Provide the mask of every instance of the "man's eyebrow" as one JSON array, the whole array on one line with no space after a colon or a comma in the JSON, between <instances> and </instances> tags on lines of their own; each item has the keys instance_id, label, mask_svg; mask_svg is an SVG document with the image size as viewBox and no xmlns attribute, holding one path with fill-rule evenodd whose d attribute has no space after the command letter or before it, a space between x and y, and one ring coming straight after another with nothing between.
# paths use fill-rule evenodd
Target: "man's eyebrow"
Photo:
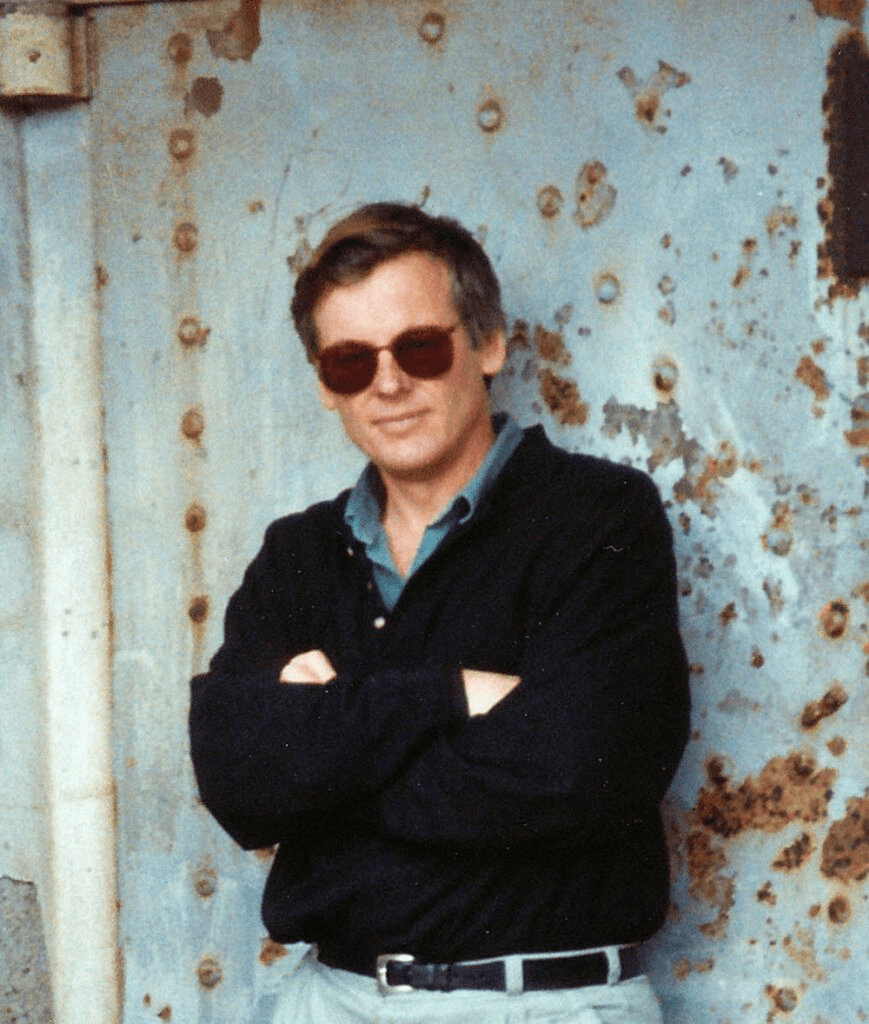
<instances>
[{"instance_id":1,"label":"man's eyebrow","mask_svg":"<svg viewBox=\"0 0 869 1024\"><path fill-rule=\"evenodd\" d=\"M462 323L458 321L451 326L447 326L436 324L421 324L408 327L394 336L384 345L378 346L371 342L351 337L338 339L333 345L343 345L347 344L360 345L373 348L385 348L409 336L420 334L450 334Z\"/></svg>"}]
</instances>

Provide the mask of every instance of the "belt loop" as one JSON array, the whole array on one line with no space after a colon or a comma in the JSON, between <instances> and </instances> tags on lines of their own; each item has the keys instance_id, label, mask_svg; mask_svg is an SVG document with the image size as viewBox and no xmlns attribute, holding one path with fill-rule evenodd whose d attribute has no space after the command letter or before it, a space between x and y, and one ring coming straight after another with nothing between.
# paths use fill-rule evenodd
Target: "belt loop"
<instances>
[{"instance_id":1,"label":"belt loop","mask_svg":"<svg viewBox=\"0 0 869 1024\"><path fill-rule=\"evenodd\" d=\"M619 983L622 972L622 967L619 947L615 946L609 946L604 949L609 965L607 984L611 986Z\"/></svg>"},{"instance_id":2,"label":"belt loop","mask_svg":"<svg viewBox=\"0 0 869 1024\"><path fill-rule=\"evenodd\" d=\"M505 977L505 990L508 995L516 995L521 994L524 990L524 981L523 956L511 955L503 958Z\"/></svg>"}]
</instances>

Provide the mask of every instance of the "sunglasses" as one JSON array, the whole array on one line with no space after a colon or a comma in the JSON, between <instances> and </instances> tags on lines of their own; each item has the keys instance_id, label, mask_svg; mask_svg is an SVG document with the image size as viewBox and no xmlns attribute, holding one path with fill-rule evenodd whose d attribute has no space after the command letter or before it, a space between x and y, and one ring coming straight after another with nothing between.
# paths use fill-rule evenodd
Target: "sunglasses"
<instances>
[{"instance_id":1,"label":"sunglasses","mask_svg":"<svg viewBox=\"0 0 869 1024\"><path fill-rule=\"evenodd\" d=\"M402 371L417 379L431 379L441 376L451 368L454 355L452 335L459 323L451 327L425 326L411 328L401 333L387 345L379 347L364 342L346 341L324 349L317 354L317 366L320 379L330 391L347 396L361 392L371 385L376 377L380 350L388 350Z\"/></svg>"}]
</instances>

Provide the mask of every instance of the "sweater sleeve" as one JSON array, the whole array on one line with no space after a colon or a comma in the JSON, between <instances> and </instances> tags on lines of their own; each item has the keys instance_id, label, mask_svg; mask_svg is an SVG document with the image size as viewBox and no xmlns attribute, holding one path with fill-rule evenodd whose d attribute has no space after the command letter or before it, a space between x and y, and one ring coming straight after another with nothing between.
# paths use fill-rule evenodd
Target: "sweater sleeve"
<instances>
[{"instance_id":1,"label":"sweater sleeve","mask_svg":"<svg viewBox=\"0 0 869 1024\"><path fill-rule=\"evenodd\" d=\"M467 715L460 677L446 668L428 666L413 670L366 673L342 672L328 685L281 684L280 670L293 655L312 647L303 622L304 594L298 592L294 547L278 541L274 526L227 607L223 645L212 660L209 671L192 679L189 724L192 758L201 799L224 828L245 848L268 846L291 834L298 835L314 822L327 820L334 809L375 793L417 749Z\"/></svg>"},{"instance_id":2,"label":"sweater sleeve","mask_svg":"<svg viewBox=\"0 0 869 1024\"><path fill-rule=\"evenodd\" d=\"M678 628L672 534L653 484L640 476L629 478L630 497L623 495L615 506L600 513L592 536L564 532L549 539L550 552L534 569L519 686L487 714L468 719L460 729L435 736L382 792L360 809L360 817L387 836L413 842L499 848L540 843L582 845L609 841L647 823L656 810L679 762L688 734L689 704L686 661Z\"/></svg>"}]
</instances>

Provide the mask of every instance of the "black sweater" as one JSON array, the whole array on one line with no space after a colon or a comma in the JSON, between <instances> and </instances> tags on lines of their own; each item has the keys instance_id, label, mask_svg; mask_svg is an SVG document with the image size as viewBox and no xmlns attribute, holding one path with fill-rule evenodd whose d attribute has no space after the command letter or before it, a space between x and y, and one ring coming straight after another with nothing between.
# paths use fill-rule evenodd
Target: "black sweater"
<instances>
[{"instance_id":1,"label":"black sweater","mask_svg":"<svg viewBox=\"0 0 869 1024\"><path fill-rule=\"evenodd\" d=\"M280 844L263 897L263 918L275 941L316 941L326 962L368 971L380 952L410 952L427 961L452 961L508 953L573 949L646 939L661 924L668 900L668 866L658 807L688 738L687 666L678 630L672 536L656 490L644 474L591 457L565 453L532 427L472 518L450 535L408 582L392 614L382 606L363 550L342 521L348 493L273 523L226 612L225 639L206 674L193 679L190 721L193 760L202 799L225 829L246 849ZM521 675L521 685L486 715L468 718L459 667ZM295 653L320 648L339 673L327 686L280 684L279 671Z\"/></svg>"}]
</instances>

